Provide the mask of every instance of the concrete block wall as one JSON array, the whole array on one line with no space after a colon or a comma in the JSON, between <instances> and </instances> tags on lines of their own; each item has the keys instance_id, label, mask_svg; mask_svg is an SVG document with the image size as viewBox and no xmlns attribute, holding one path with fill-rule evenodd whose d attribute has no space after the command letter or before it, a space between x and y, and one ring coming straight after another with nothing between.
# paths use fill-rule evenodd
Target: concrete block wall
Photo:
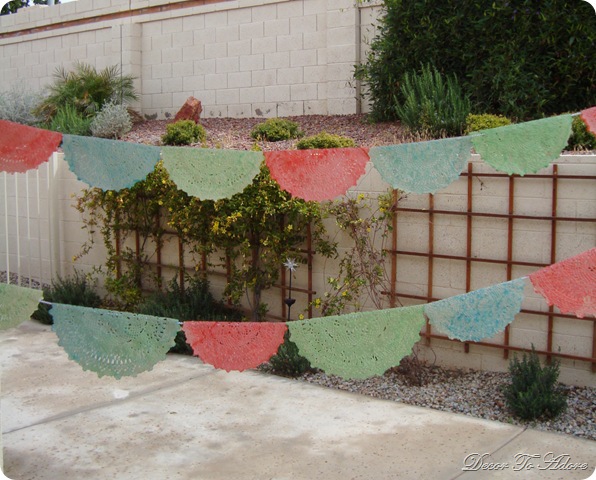
<instances>
[{"instance_id":1,"label":"concrete block wall","mask_svg":"<svg viewBox=\"0 0 596 480\"><path fill-rule=\"evenodd\" d=\"M352 0L226 0L207 2L174 2L163 0L79 0L72 3L50 7L32 7L23 9L16 14L0 18L0 90L7 90L14 83L26 78L31 89L38 90L50 84L57 68L71 68L76 61L86 62L99 69L112 65L120 65L123 73L137 76L136 86L141 95L137 108L152 118L170 118L190 95L202 100L204 117L268 117L310 114L354 114L360 110L359 88L353 79L354 67L361 55L363 37L360 26L363 15L369 25L376 10L368 6L361 8Z\"/></svg>"}]
</instances>

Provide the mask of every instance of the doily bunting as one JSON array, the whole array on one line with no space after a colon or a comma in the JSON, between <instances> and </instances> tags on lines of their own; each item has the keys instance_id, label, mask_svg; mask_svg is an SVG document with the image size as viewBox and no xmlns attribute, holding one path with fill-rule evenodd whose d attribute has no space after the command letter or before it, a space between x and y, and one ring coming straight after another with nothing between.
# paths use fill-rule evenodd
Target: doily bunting
<instances>
[{"instance_id":1,"label":"doily bunting","mask_svg":"<svg viewBox=\"0 0 596 480\"><path fill-rule=\"evenodd\" d=\"M151 370L156 363L165 359L167 351L175 345L175 336L180 329L177 319L163 318L131 313L81 307L54 303L50 311L54 321L53 328L59 339L58 344L64 348L70 359L80 364L83 369L95 372L100 377L106 375L119 379L125 376L135 376L142 372Z\"/></svg>"},{"instance_id":2,"label":"doily bunting","mask_svg":"<svg viewBox=\"0 0 596 480\"><path fill-rule=\"evenodd\" d=\"M240 322L185 321L182 327L188 342L193 349L194 355L199 357L206 363L227 371L235 370L239 371L254 368L268 361L272 356L276 354L279 347L283 342L287 328L286 323Z\"/></svg>"},{"instance_id":3,"label":"doily bunting","mask_svg":"<svg viewBox=\"0 0 596 480\"><path fill-rule=\"evenodd\" d=\"M360 379L382 374L388 369L399 364L402 358L410 354L414 345L420 338L420 331L425 322L422 305L357 313L313 319L306 321L295 321L287 323L291 339L297 346L300 354L309 360L312 366L322 369L328 374L332 374L349 379Z\"/></svg>"},{"instance_id":4,"label":"doily bunting","mask_svg":"<svg viewBox=\"0 0 596 480\"><path fill-rule=\"evenodd\" d=\"M247 151L178 147L163 147L162 151L163 163L171 178L178 187L190 195L203 200L217 200L230 197L240 192L249 184L259 172L263 159L263 154L259 152Z\"/></svg>"},{"instance_id":5,"label":"doily bunting","mask_svg":"<svg viewBox=\"0 0 596 480\"><path fill-rule=\"evenodd\" d=\"M160 158L160 149L157 147L139 144L92 137L84 137L72 135L64 135L63 146L64 156L72 172L82 181L93 187L97 187L103 190L119 190L131 187L136 183L145 179L148 174L152 172Z\"/></svg>"},{"instance_id":6,"label":"doily bunting","mask_svg":"<svg viewBox=\"0 0 596 480\"><path fill-rule=\"evenodd\" d=\"M584 110L580 113L580 117L585 124L588 131L595 135L596 135L596 106Z\"/></svg>"},{"instance_id":7,"label":"doily bunting","mask_svg":"<svg viewBox=\"0 0 596 480\"><path fill-rule=\"evenodd\" d=\"M550 305L554 305L563 313L575 314L580 319L587 315L596 316L596 247L581 254L557 263L533 273L529 277L535 291L544 297Z\"/></svg>"},{"instance_id":8,"label":"doily bunting","mask_svg":"<svg viewBox=\"0 0 596 480\"><path fill-rule=\"evenodd\" d=\"M515 316L521 309L525 282L523 278L511 281L473 291L465 294L459 295L424 305L424 312L433 326L440 332L447 335L451 339L457 339L463 341L479 341L486 338L490 338L502 331L514 320Z\"/></svg>"},{"instance_id":9,"label":"doily bunting","mask_svg":"<svg viewBox=\"0 0 596 480\"><path fill-rule=\"evenodd\" d=\"M317 201L330 200L346 193L348 189L356 184L365 171L369 158L367 150L363 148L337 148L333 149L319 149L288 151L271 151L265 153L266 164L270 171L272 177L282 188L293 196L309 201Z\"/></svg>"},{"instance_id":10,"label":"doily bunting","mask_svg":"<svg viewBox=\"0 0 596 480\"><path fill-rule=\"evenodd\" d=\"M42 291L10 284L0 283L0 330L3 330L15 327L19 325L31 317L43 295Z\"/></svg>"},{"instance_id":11,"label":"doily bunting","mask_svg":"<svg viewBox=\"0 0 596 480\"><path fill-rule=\"evenodd\" d=\"M416 143L410 143L370 148L370 158L381 177L395 189L421 194L428 193L433 193L449 185L457 179L471 157L472 142L470 137L452 138Z\"/></svg>"},{"instance_id":12,"label":"doily bunting","mask_svg":"<svg viewBox=\"0 0 596 480\"><path fill-rule=\"evenodd\" d=\"M528 173L534 173L547 166L560 155L567 144L571 131L572 115L561 115L533 121L505 126L478 132L470 136L474 147L483 160L497 170L510 174L524 175Z\"/></svg>"},{"instance_id":13,"label":"doily bunting","mask_svg":"<svg viewBox=\"0 0 596 480\"><path fill-rule=\"evenodd\" d=\"M62 133L35 128L4 120L0 120L0 171L4 171L10 173L22 173L32 169L36 169L43 163L48 161L50 157L58 148L62 140Z\"/></svg>"}]
</instances>

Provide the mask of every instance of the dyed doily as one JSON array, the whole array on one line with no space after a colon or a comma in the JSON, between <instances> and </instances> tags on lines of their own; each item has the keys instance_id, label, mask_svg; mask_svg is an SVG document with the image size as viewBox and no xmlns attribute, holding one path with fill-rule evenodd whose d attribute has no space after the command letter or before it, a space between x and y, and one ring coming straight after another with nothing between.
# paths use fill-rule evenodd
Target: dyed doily
<instances>
[{"instance_id":1,"label":"dyed doily","mask_svg":"<svg viewBox=\"0 0 596 480\"><path fill-rule=\"evenodd\" d=\"M529 276L535 291L545 297L549 305L554 305L563 313L570 313L582 318L587 315L596 316L596 247L581 254L557 263L533 273Z\"/></svg>"},{"instance_id":2,"label":"dyed doily","mask_svg":"<svg viewBox=\"0 0 596 480\"><path fill-rule=\"evenodd\" d=\"M525 282L522 278L488 287L424 305L424 311L432 325L451 339L457 339L463 341L479 341L486 338L490 338L501 331L514 320L515 316L521 309Z\"/></svg>"},{"instance_id":3,"label":"dyed doily","mask_svg":"<svg viewBox=\"0 0 596 480\"><path fill-rule=\"evenodd\" d=\"M334 374L344 378L366 378L376 375L381 375L388 369L399 364L402 358L410 354L414 344L420 339L420 331L425 322L422 305L416 306L355 313L320 318L309 320L288 322L290 338L297 346L300 354L309 360L312 366L322 369L328 374Z\"/></svg>"},{"instance_id":4,"label":"dyed doily","mask_svg":"<svg viewBox=\"0 0 596 480\"><path fill-rule=\"evenodd\" d=\"M135 376L139 373L151 370L156 363L165 359L167 351L175 344L175 336L180 329L177 319L163 318L131 313L97 309L54 303L50 311L54 321L53 328L59 339L59 345L64 348L70 359L80 364L83 369L96 372L100 378L105 375L119 379L124 376Z\"/></svg>"},{"instance_id":5,"label":"dyed doily","mask_svg":"<svg viewBox=\"0 0 596 480\"><path fill-rule=\"evenodd\" d=\"M188 343L192 346L194 355L199 357L206 363L227 371L236 370L241 371L254 368L266 362L275 354L284 340L284 335L288 327L283 323L249 322L222 322L200 321L188 321L183 323L183 329Z\"/></svg>"},{"instance_id":6,"label":"dyed doily","mask_svg":"<svg viewBox=\"0 0 596 480\"><path fill-rule=\"evenodd\" d=\"M230 197L240 192L251 183L255 176L259 173L263 158L263 154L259 152L231 150L178 147L163 147L162 152L164 166L172 179L180 189L193 196L203 200L217 200Z\"/></svg>"},{"instance_id":7,"label":"dyed doily","mask_svg":"<svg viewBox=\"0 0 596 480\"><path fill-rule=\"evenodd\" d=\"M585 124L588 131L589 131L596 136L596 106L583 110L580 115L582 120Z\"/></svg>"},{"instance_id":8,"label":"dyed doily","mask_svg":"<svg viewBox=\"0 0 596 480\"><path fill-rule=\"evenodd\" d=\"M37 308L39 302L43 296L42 291L10 284L0 283L0 330L4 330L17 326L30 318L33 313Z\"/></svg>"},{"instance_id":9,"label":"dyed doily","mask_svg":"<svg viewBox=\"0 0 596 480\"><path fill-rule=\"evenodd\" d=\"M57 150L62 140L62 133L35 128L3 120L0 120L0 171L5 171L9 173L21 173L29 170L38 168L41 164L48 161L50 156Z\"/></svg>"},{"instance_id":10,"label":"dyed doily","mask_svg":"<svg viewBox=\"0 0 596 480\"><path fill-rule=\"evenodd\" d=\"M279 184L282 189L288 192L293 196L309 201L318 201L329 200L346 193L348 189L356 184L365 171L369 158L367 151L362 148L337 148L333 149L319 149L288 151L271 151L265 153L266 163L271 173L272 178Z\"/></svg>"},{"instance_id":11,"label":"dyed doily","mask_svg":"<svg viewBox=\"0 0 596 480\"><path fill-rule=\"evenodd\" d=\"M524 175L528 173L534 173L547 166L558 157L567 144L571 131L572 115L561 115L553 117L481 131L471 136L473 145L484 161L497 170L511 174Z\"/></svg>"},{"instance_id":12,"label":"dyed doily","mask_svg":"<svg viewBox=\"0 0 596 480\"><path fill-rule=\"evenodd\" d=\"M472 147L471 138L464 137L394 145L390 146L374 147L370 149L370 158L383 179L394 188L407 192L421 193L433 193L447 186L456 180L470 159Z\"/></svg>"},{"instance_id":13,"label":"dyed doily","mask_svg":"<svg viewBox=\"0 0 596 480\"><path fill-rule=\"evenodd\" d=\"M145 179L148 174L152 172L160 158L160 151L158 147L92 137L84 137L72 135L64 135L63 148L65 158L71 171L82 181L93 187L98 187L104 190L119 190L131 187L136 183Z\"/></svg>"}]
</instances>

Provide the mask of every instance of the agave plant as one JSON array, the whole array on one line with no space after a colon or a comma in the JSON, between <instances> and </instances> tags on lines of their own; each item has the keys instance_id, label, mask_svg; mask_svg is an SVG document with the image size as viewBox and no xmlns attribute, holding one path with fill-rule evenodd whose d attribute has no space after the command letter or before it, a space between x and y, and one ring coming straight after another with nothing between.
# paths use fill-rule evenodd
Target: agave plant
<instances>
[{"instance_id":1,"label":"agave plant","mask_svg":"<svg viewBox=\"0 0 596 480\"><path fill-rule=\"evenodd\" d=\"M138 96L134 88L134 77L127 75L122 75L120 69L117 65L109 66L99 72L92 66L78 61L71 72L62 67L57 68L54 76L55 80L53 84L49 86L49 94L37 110L47 123L55 116L60 107L71 105L84 117L93 117L107 102L112 101L120 103L136 100Z\"/></svg>"}]
</instances>

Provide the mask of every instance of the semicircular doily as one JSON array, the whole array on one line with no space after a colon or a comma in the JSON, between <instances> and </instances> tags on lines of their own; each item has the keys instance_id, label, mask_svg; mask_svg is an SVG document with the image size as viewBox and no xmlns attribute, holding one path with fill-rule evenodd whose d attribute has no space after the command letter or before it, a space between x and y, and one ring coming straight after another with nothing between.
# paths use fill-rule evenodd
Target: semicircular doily
<instances>
[{"instance_id":1,"label":"semicircular doily","mask_svg":"<svg viewBox=\"0 0 596 480\"><path fill-rule=\"evenodd\" d=\"M585 124L588 131L589 131L596 136L596 106L581 111L580 116L582 120Z\"/></svg>"},{"instance_id":2,"label":"semicircular doily","mask_svg":"<svg viewBox=\"0 0 596 480\"><path fill-rule=\"evenodd\" d=\"M0 283L0 330L3 330L15 327L29 319L38 306L39 302L43 296L42 291L10 284Z\"/></svg>"},{"instance_id":3,"label":"semicircular doily","mask_svg":"<svg viewBox=\"0 0 596 480\"><path fill-rule=\"evenodd\" d=\"M103 190L119 190L132 187L136 183L145 179L147 175L153 171L160 158L160 151L158 147L146 145L100 138L71 135L64 135L63 148L65 158L71 171L82 181L93 187L97 187Z\"/></svg>"},{"instance_id":4,"label":"semicircular doily","mask_svg":"<svg viewBox=\"0 0 596 480\"><path fill-rule=\"evenodd\" d=\"M138 314L98 309L54 303L50 311L54 321L53 328L59 339L58 344L64 348L70 359L78 363L83 369L95 372L100 377L106 375L119 379L124 376L133 376L152 369L156 363L165 359L169 349L175 345L175 337L180 328L177 320Z\"/></svg>"},{"instance_id":5,"label":"semicircular doily","mask_svg":"<svg viewBox=\"0 0 596 480\"><path fill-rule=\"evenodd\" d=\"M4 171L10 173L22 173L32 169L38 168L42 163L47 162L52 154L57 151L63 137L61 133L35 128L4 120L0 120L0 171Z\"/></svg>"},{"instance_id":6,"label":"semicircular doily","mask_svg":"<svg viewBox=\"0 0 596 480\"><path fill-rule=\"evenodd\" d=\"M185 321L182 327L188 342L193 349L194 355L199 357L206 363L228 372L232 370L242 371L248 369L254 368L268 361L275 354L284 340L284 335L287 330L286 323L250 322Z\"/></svg>"},{"instance_id":7,"label":"semicircular doily","mask_svg":"<svg viewBox=\"0 0 596 480\"><path fill-rule=\"evenodd\" d=\"M583 253L552 265L529 275L534 290L545 298L549 305L554 305L563 313L570 313L582 318L587 315L596 316L596 247Z\"/></svg>"},{"instance_id":8,"label":"semicircular doily","mask_svg":"<svg viewBox=\"0 0 596 480\"><path fill-rule=\"evenodd\" d=\"M567 144L571 131L572 115L561 115L552 117L480 131L470 136L474 147L483 160L497 170L510 174L517 174L522 176L528 173L534 173L547 166L558 157Z\"/></svg>"},{"instance_id":9,"label":"semicircular doily","mask_svg":"<svg viewBox=\"0 0 596 480\"><path fill-rule=\"evenodd\" d=\"M348 379L361 379L383 374L386 370L399 364L402 358L410 354L414 345L420 338L420 331L425 322L422 305L354 313L306 320L289 322L290 340L296 344L300 354L309 360L312 366L322 369L328 374L333 374Z\"/></svg>"},{"instance_id":10,"label":"semicircular doily","mask_svg":"<svg viewBox=\"0 0 596 480\"><path fill-rule=\"evenodd\" d=\"M451 339L457 339L463 341L479 341L486 338L490 338L502 331L514 320L516 315L521 309L525 284L525 280L522 278L495 285L424 305L424 312L432 325Z\"/></svg>"},{"instance_id":11,"label":"semicircular doily","mask_svg":"<svg viewBox=\"0 0 596 480\"><path fill-rule=\"evenodd\" d=\"M330 200L346 193L349 188L355 185L365 172L369 158L366 148L332 148L330 149L319 149L287 151L270 151L265 153L266 164L270 171L272 177L282 188L293 196L309 201L317 201Z\"/></svg>"},{"instance_id":12,"label":"semicircular doily","mask_svg":"<svg viewBox=\"0 0 596 480\"><path fill-rule=\"evenodd\" d=\"M217 200L230 197L244 190L259 172L263 159L262 152L232 150L178 147L162 147L163 163L171 178L179 188L189 194L202 200Z\"/></svg>"},{"instance_id":13,"label":"semicircular doily","mask_svg":"<svg viewBox=\"0 0 596 480\"><path fill-rule=\"evenodd\" d=\"M451 184L456 180L471 158L472 143L470 137L461 137L377 147L370 148L370 156L371 160L383 179L395 189L421 194L435 192Z\"/></svg>"}]
</instances>

